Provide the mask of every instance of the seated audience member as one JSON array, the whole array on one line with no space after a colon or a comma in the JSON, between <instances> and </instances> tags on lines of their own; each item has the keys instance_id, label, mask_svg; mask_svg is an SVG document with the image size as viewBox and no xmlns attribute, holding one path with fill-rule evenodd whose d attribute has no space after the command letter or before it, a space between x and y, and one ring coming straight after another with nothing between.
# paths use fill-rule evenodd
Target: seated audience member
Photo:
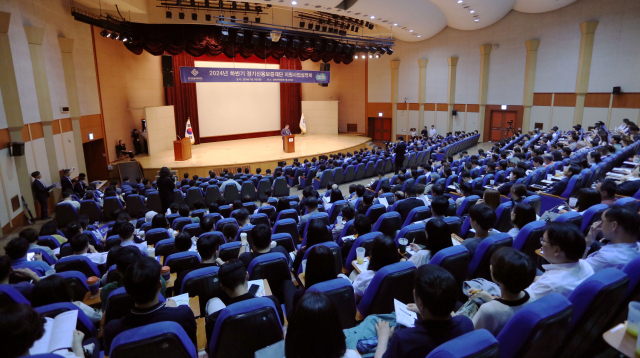
<instances>
[{"instance_id":1,"label":"seated audience member","mask_svg":"<svg viewBox=\"0 0 640 358\"><path fill-rule=\"evenodd\" d=\"M341 214L337 217L335 225L332 231L333 240L336 241L338 238L347 222L354 219L355 215L355 209L350 205L344 205L341 210Z\"/></svg>"},{"instance_id":2,"label":"seated audience member","mask_svg":"<svg viewBox=\"0 0 640 358\"><path fill-rule=\"evenodd\" d=\"M542 266L546 272L527 288L527 291L533 298L538 299L551 293L556 292L568 297L579 284L595 272L589 263L581 259L585 253L586 247L585 239L582 233L573 225L552 222L547 224L546 229L541 240L542 248L542 256L550 263Z\"/></svg>"},{"instance_id":3,"label":"seated audience member","mask_svg":"<svg viewBox=\"0 0 640 358\"><path fill-rule=\"evenodd\" d=\"M497 219L495 211L485 204L475 204L469 210L470 227L475 230L475 234L473 238L465 239L462 243L470 252L472 258L475 252L475 251L484 238L499 232L493 229Z\"/></svg>"},{"instance_id":4,"label":"seated audience member","mask_svg":"<svg viewBox=\"0 0 640 358\"><path fill-rule=\"evenodd\" d=\"M231 242L236 241L236 239L238 232L239 231L237 226L232 223L226 223L228 224L224 224L222 228L222 232L225 238L226 242Z\"/></svg>"},{"instance_id":5,"label":"seated audience member","mask_svg":"<svg viewBox=\"0 0 640 358\"><path fill-rule=\"evenodd\" d=\"M57 262L57 258L51 249L47 246L42 246L37 244L39 238L38 231L32 228L27 228L20 231L19 237L26 239L29 243L29 249L39 249L43 250L46 254L56 262Z\"/></svg>"},{"instance_id":6,"label":"seated audience member","mask_svg":"<svg viewBox=\"0 0 640 358\"><path fill-rule=\"evenodd\" d=\"M78 212L80 209L80 203L77 201L73 200L72 195L73 194L71 191L67 190L62 192L62 196L63 200L59 203L57 205L65 204L69 204L72 205Z\"/></svg>"},{"instance_id":7,"label":"seated audience member","mask_svg":"<svg viewBox=\"0 0 640 358\"><path fill-rule=\"evenodd\" d=\"M438 266L430 265L424 265L418 269L415 277L413 293L415 304L409 304L409 309L419 314L414 327L396 330L389 327L389 322L380 320L376 325L378 340L375 358L424 358L436 347L450 340L469 332L473 331L473 323L467 316L450 316L455 306L459 288L453 276L446 270Z\"/></svg>"},{"instance_id":8,"label":"seated audience member","mask_svg":"<svg viewBox=\"0 0 640 358\"><path fill-rule=\"evenodd\" d=\"M74 236L70 240L70 246L73 252L73 255L78 255L87 257L91 261L97 265L102 265L106 263L107 259L108 252L97 252L95 248L89 243L89 234L79 234Z\"/></svg>"},{"instance_id":9,"label":"seated audience member","mask_svg":"<svg viewBox=\"0 0 640 358\"><path fill-rule=\"evenodd\" d=\"M31 303L34 308L56 303L71 302L83 311L91 321L95 324L99 323L102 318L102 312L94 309L80 301L73 301L73 291L67 282L60 275L51 275L39 280L34 286L32 292Z\"/></svg>"},{"instance_id":10,"label":"seated audience member","mask_svg":"<svg viewBox=\"0 0 640 358\"><path fill-rule=\"evenodd\" d=\"M28 300L30 300L33 285L30 281L36 283L41 279L36 273L29 269L25 268L21 268L13 269L11 265L11 260L8 256L4 255L0 257L0 285L10 285L23 295ZM23 281L14 284L10 283L10 278L18 279Z\"/></svg>"},{"instance_id":11,"label":"seated audience member","mask_svg":"<svg viewBox=\"0 0 640 358\"><path fill-rule=\"evenodd\" d=\"M361 202L358 206L357 208L357 212L361 214L366 215L368 209L373 205L374 197L375 199L374 194L369 191L366 191L363 197Z\"/></svg>"},{"instance_id":12,"label":"seated audience member","mask_svg":"<svg viewBox=\"0 0 640 358\"><path fill-rule=\"evenodd\" d=\"M596 188L601 196L601 204L612 205L618 200L615 196L617 188L617 185L615 181L611 179L606 179L597 183Z\"/></svg>"},{"instance_id":13,"label":"seated audience member","mask_svg":"<svg viewBox=\"0 0 640 358\"><path fill-rule=\"evenodd\" d=\"M443 220L445 216L444 216L449 207L449 203L448 199L443 196L434 196L431 202L431 209L432 217L424 220L425 225L429 220L438 218Z\"/></svg>"},{"instance_id":14,"label":"seated audience member","mask_svg":"<svg viewBox=\"0 0 640 358\"><path fill-rule=\"evenodd\" d=\"M447 224L442 219L436 218L437 219L430 220L425 224L426 242L425 249L421 249L421 247L414 243L410 244L411 249L417 253L408 259L418 267L428 264L431 259L436 253L445 248L452 246L451 233Z\"/></svg>"},{"instance_id":15,"label":"seated audience member","mask_svg":"<svg viewBox=\"0 0 640 358\"><path fill-rule=\"evenodd\" d=\"M120 246L122 247L131 245L136 247L142 252L144 256L148 255L147 250L147 245L146 241L137 244L134 240L135 234L134 236L135 229L134 225L129 222L125 222L127 223L122 224L119 229L118 234L121 240Z\"/></svg>"},{"instance_id":16,"label":"seated audience member","mask_svg":"<svg viewBox=\"0 0 640 358\"><path fill-rule=\"evenodd\" d=\"M513 206L510 215L510 219L514 227L507 232L511 235L515 239L521 229L526 225L532 222L537 220L536 215L535 209L529 204L525 203L520 203Z\"/></svg>"},{"instance_id":17,"label":"seated audience member","mask_svg":"<svg viewBox=\"0 0 640 358\"><path fill-rule=\"evenodd\" d=\"M494 211L498 209L496 208L501 204L500 195L501 195L499 191L494 189L486 189L484 191L481 199L476 202L480 204L484 203L493 209Z\"/></svg>"},{"instance_id":18,"label":"seated audience member","mask_svg":"<svg viewBox=\"0 0 640 358\"><path fill-rule=\"evenodd\" d=\"M336 188L329 191L330 194L328 202L325 198L323 201L323 205L326 212L330 212L329 211L335 202L339 201L344 200L344 198L340 190Z\"/></svg>"},{"instance_id":19,"label":"seated audience member","mask_svg":"<svg viewBox=\"0 0 640 358\"><path fill-rule=\"evenodd\" d=\"M502 195L508 195L512 186L515 184L517 180L524 177L525 175L525 171L520 168L515 168L513 169L512 169L509 177L509 181L503 184L499 187L498 188L499 193Z\"/></svg>"},{"instance_id":20,"label":"seated audience member","mask_svg":"<svg viewBox=\"0 0 640 358\"><path fill-rule=\"evenodd\" d=\"M377 174L378 176L378 178L374 181L372 181L371 185L367 186L372 190L376 190L378 187L378 185L383 178L384 178L385 174L384 170L378 170Z\"/></svg>"},{"instance_id":21,"label":"seated audience member","mask_svg":"<svg viewBox=\"0 0 640 358\"><path fill-rule=\"evenodd\" d=\"M238 224L239 228L241 228L245 226L251 226L250 221L250 215L248 210L244 208L240 208L233 216L233 218L235 218Z\"/></svg>"},{"instance_id":22,"label":"seated audience member","mask_svg":"<svg viewBox=\"0 0 640 358\"><path fill-rule=\"evenodd\" d=\"M578 213L582 215L586 210L593 206L601 203L601 195L599 191L595 189L589 188L583 188L579 190L577 197L577 201L575 209Z\"/></svg>"},{"instance_id":23,"label":"seated audience member","mask_svg":"<svg viewBox=\"0 0 640 358\"><path fill-rule=\"evenodd\" d=\"M0 357L7 358L13 358L29 356L29 349L33 346L35 342L42 338L45 332L44 328L45 318L43 317L30 306L26 304L11 304L0 308L0 342ZM74 357L84 358L85 356L82 344L85 334L77 330L74 330L71 345L71 353L66 349L62 349L52 352L56 355L69 358Z\"/></svg>"},{"instance_id":24,"label":"seated audience member","mask_svg":"<svg viewBox=\"0 0 640 358\"><path fill-rule=\"evenodd\" d=\"M296 253L295 258L292 264L292 270L297 271L301 264L307 248L309 248L320 243L327 242L332 242L332 238L331 234L326 225L319 221L313 221L309 226L307 232L307 239L304 247L303 245Z\"/></svg>"},{"instance_id":25,"label":"seated audience member","mask_svg":"<svg viewBox=\"0 0 640 358\"><path fill-rule=\"evenodd\" d=\"M352 271L351 277L353 280L353 286L357 302L361 299L370 283L377 271L386 266L400 261L400 256L398 252L398 249L393 239L387 236L380 235L373 240L371 249L368 267L367 269L358 274L356 270Z\"/></svg>"},{"instance_id":26,"label":"seated audience member","mask_svg":"<svg viewBox=\"0 0 640 358\"><path fill-rule=\"evenodd\" d=\"M152 222L152 229L158 229L156 228L165 229L168 231L171 238L176 237L174 236L178 233L172 229L171 228L169 222L164 214L158 214L153 217L151 224Z\"/></svg>"},{"instance_id":27,"label":"seated audience member","mask_svg":"<svg viewBox=\"0 0 640 358\"><path fill-rule=\"evenodd\" d=\"M58 229L57 223L54 219L49 221L45 222L40 229L39 234L39 236L53 236L61 245L67 242L67 239L59 234L57 229Z\"/></svg>"},{"instance_id":28,"label":"seated audience member","mask_svg":"<svg viewBox=\"0 0 640 358\"><path fill-rule=\"evenodd\" d=\"M191 218L193 224L194 223L199 223L199 217L195 216L196 217L190 217L190 210L188 205L184 204L182 205L181 205L178 212L181 218L182 217L187 218Z\"/></svg>"},{"instance_id":29,"label":"seated audience member","mask_svg":"<svg viewBox=\"0 0 640 358\"><path fill-rule=\"evenodd\" d=\"M523 307L534 300L525 290L534 280L536 273L535 265L527 255L510 247L499 248L492 256L490 263L492 281L500 286L501 297L494 299L492 295L485 291L481 291L470 296L470 300L479 298L486 302L480 307L473 319L475 329L487 329L496 337L512 316Z\"/></svg>"},{"instance_id":30,"label":"seated audience member","mask_svg":"<svg viewBox=\"0 0 640 358\"><path fill-rule=\"evenodd\" d=\"M200 222L200 228L202 232L202 233L206 233L214 231L215 221L215 219L211 217L204 217Z\"/></svg>"},{"instance_id":31,"label":"seated audience member","mask_svg":"<svg viewBox=\"0 0 640 358\"><path fill-rule=\"evenodd\" d=\"M184 270L179 272L174 282L174 286L179 291L182 285L183 280L186 275L191 272L198 269L222 265L224 262L219 259L219 246L225 243L217 236L204 236L198 240L196 245L197 247L197 251L201 258L201 262L194 268Z\"/></svg>"},{"instance_id":32,"label":"seated audience member","mask_svg":"<svg viewBox=\"0 0 640 358\"><path fill-rule=\"evenodd\" d=\"M250 264L253 259L264 254L278 252L284 254L288 261L290 261L288 253L282 246L276 246L271 249L271 229L265 224L261 224L253 227L250 233L251 240L249 245L251 246L251 251L249 251L249 246L244 244L240 247L238 259L245 265L245 270L247 270Z\"/></svg>"},{"instance_id":33,"label":"seated audience member","mask_svg":"<svg viewBox=\"0 0 640 358\"><path fill-rule=\"evenodd\" d=\"M180 232L175 238L174 245L177 253L182 252L192 251L196 251L195 243L196 239L192 240L192 238L190 234L186 232Z\"/></svg>"},{"instance_id":34,"label":"seated audience member","mask_svg":"<svg viewBox=\"0 0 640 358\"><path fill-rule=\"evenodd\" d=\"M519 203L520 203L526 198L527 192L526 186L524 184L518 183L520 184L515 184L512 186L510 191L512 202L514 206Z\"/></svg>"},{"instance_id":35,"label":"seated audience member","mask_svg":"<svg viewBox=\"0 0 640 358\"><path fill-rule=\"evenodd\" d=\"M118 212L116 216L115 222L111 228L110 228L105 237L106 238L107 238L114 235L118 235L121 225L126 224L124 223L129 223L132 221L130 216L124 211L121 211L119 209L115 210L113 214L117 211L119 211Z\"/></svg>"},{"instance_id":36,"label":"seated audience member","mask_svg":"<svg viewBox=\"0 0 640 358\"><path fill-rule=\"evenodd\" d=\"M31 261L27 260L27 255L29 248L29 242L23 238L15 238L10 240L5 247L5 252L12 262L12 268L15 270L24 268L29 269L35 273L40 277L44 276L49 271L54 269L42 260L42 254L36 253Z\"/></svg>"},{"instance_id":37,"label":"seated audience member","mask_svg":"<svg viewBox=\"0 0 640 358\"><path fill-rule=\"evenodd\" d=\"M640 230L640 214L623 206L617 205L613 205L603 213L601 221L596 222L592 225L586 238L586 245L588 249L596 242L596 238L600 232L603 237L603 241L609 241L609 243L603 246L597 251L589 255L584 261L590 264L594 271L598 271L610 267L618 269L622 269L625 265L639 255L640 251L637 241Z\"/></svg>"},{"instance_id":38,"label":"seated audience member","mask_svg":"<svg viewBox=\"0 0 640 358\"><path fill-rule=\"evenodd\" d=\"M161 266L155 259L148 257L143 257L127 268L123 281L125 289L134 302L134 306L129 314L120 319L111 320L104 328L104 352L110 351L112 341L119 334L127 330L158 322L172 321L181 325L193 344L197 348L197 328L195 318L191 309L185 305L177 306L174 300L169 299L165 302L159 302L159 295L162 287L161 274Z\"/></svg>"},{"instance_id":39,"label":"seated audience member","mask_svg":"<svg viewBox=\"0 0 640 358\"><path fill-rule=\"evenodd\" d=\"M407 218L412 209L424 206L424 202L416 197L416 189L415 185L411 184L405 188L405 195L403 199L406 199L396 205L396 212L400 213L402 221L403 223Z\"/></svg>"},{"instance_id":40,"label":"seated audience member","mask_svg":"<svg viewBox=\"0 0 640 358\"><path fill-rule=\"evenodd\" d=\"M336 306L324 293L312 292L304 295L296 306L294 312L295 318L289 318L289 326L285 344L285 357L321 357L352 358L361 357L355 350L347 350L345 338L341 325L340 315Z\"/></svg>"},{"instance_id":41,"label":"seated audience member","mask_svg":"<svg viewBox=\"0 0 640 358\"><path fill-rule=\"evenodd\" d=\"M474 191L472 187L471 183L462 182L459 186L459 189L457 189L457 192L462 195L461 197L456 199L456 206L458 209L463 202L465 198L474 195Z\"/></svg>"},{"instance_id":42,"label":"seated audience member","mask_svg":"<svg viewBox=\"0 0 640 358\"><path fill-rule=\"evenodd\" d=\"M553 195L560 196L566 189L570 179L573 175L577 175L581 173L581 168L576 164L571 164L564 167L563 172L564 176L561 181L559 181L553 184L552 187L546 190L546 193Z\"/></svg>"}]
</instances>

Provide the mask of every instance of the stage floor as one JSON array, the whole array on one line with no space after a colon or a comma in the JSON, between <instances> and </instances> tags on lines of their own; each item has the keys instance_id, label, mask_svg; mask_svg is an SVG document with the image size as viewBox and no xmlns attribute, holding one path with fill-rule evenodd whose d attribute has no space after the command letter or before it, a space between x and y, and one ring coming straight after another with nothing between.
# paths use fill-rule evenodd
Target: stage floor
<instances>
[{"instance_id":1,"label":"stage floor","mask_svg":"<svg viewBox=\"0 0 640 358\"><path fill-rule=\"evenodd\" d=\"M284 153L282 147L282 138L278 136L200 144L192 146L192 159L185 161L175 162L173 150L164 151L151 156L141 156L136 158L145 171L145 177L150 177L151 171L156 170L164 166L174 169L179 169L202 168L208 168L205 173L200 174L200 170L189 172L195 174L202 175L208 173L208 169L239 167L249 167L253 173L255 169L254 166L260 166L263 171L267 169L274 169L276 161L286 161L289 165L295 157L301 161L324 154L352 151L365 147L372 138L356 135L345 134L341 135L317 135L296 135L295 144L296 151L292 153Z\"/></svg>"}]
</instances>

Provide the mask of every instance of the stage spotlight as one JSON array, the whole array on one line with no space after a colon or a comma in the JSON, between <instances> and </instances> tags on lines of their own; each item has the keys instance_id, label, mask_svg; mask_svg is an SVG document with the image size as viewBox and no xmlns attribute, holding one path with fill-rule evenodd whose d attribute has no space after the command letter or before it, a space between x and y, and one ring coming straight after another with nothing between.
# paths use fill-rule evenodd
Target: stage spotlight
<instances>
[{"instance_id":1,"label":"stage spotlight","mask_svg":"<svg viewBox=\"0 0 640 358\"><path fill-rule=\"evenodd\" d=\"M326 47L326 51L328 52L332 52L335 46L333 42L334 41L328 41Z\"/></svg>"},{"instance_id":2,"label":"stage spotlight","mask_svg":"<svg viewBox=\"0 0 640 358\"><path fill-rule=\"evenodd\" d=\"M185 15L184 12L179 12L179 19L183 20L185 19Z\"/></svg>"},{"instance_id":3,"label":"stage spotlight","mask_svg":"<svg viewBox=\"0 0 640 358\"><path fill-rule=\"evenodd\" d=\"M191 17L193 21L197 21L198 15L197 13L193 13L192 12Z\"/></svg>"},{"instance_id":4,"label":"stage spotlight","mask_svg":"<svg viewBox=\"0 0 640 358\"><path fill-rule=\"evenodd\" d=\"M245 10L250 11L250 4L247 2L245 2Z\"/></svg>"},{"instance_id":5,"label":"stage spotlight","mask_svg":"<svg viewBox=\"0 0 640 358\"><path fill-rule=\"evenodd\" d=\"M387 50L387 54L390 55L392 55L394 51L393 48L388 48Z\"/></svg>"},{"instance_id":6,"label":"stage spotlight","mask_svg":"<svg viewBox=\"0 0 640 358\"><path fill-rule=\"evenodd\" d=\"M321 28L320 24L315 24L315 31L320 31Z\"/></svg>"},{"instance_id":7,"label":"stage spotlight","mask_svg":"<svg viewBox=\"0 0 640 358\"><path fill-rule=\"evenodd\" d=\"M255 23L260 23L261 21L262 20L258 17L255 18Z\"/></svg>"},{"instance_id":8,"label":"stage spotlight","mask_svg":"<svg viewBox=\"0 0 640 358\"><path fill-rule=\"evenodd\" d=\"M354 59L358 59L359 58L358 55L354 55Z\"/></svg>"},{"instance_id":9,"label":"stage spotlight","mask_svg":"<svg viewBox=\"0 0 640 358\"><path fill-rule=\"evenodd\" d=\"M124 35L121 37L121 41L127 43L125 42L129 42L130 40L130 38L128 36Z\"/></svg>"},{"instance_id":10,"label":"stage spotlight","mask_svg":"<svg viewBox=\"0 0 640 358\"><path fill-rule=\"evenodd\" d=\"M248 23L249 22L249 18L248 16L244 16L243 19L244 23Z\"/></svg>"},{"instance_id":11,"label":"stage spotlight","mask_svg":"<svg viewBox=\"0 0 640 358\"><path fill-rule=\"evenodd\" d=\"M345 46L343 44L339 43L338 43L336 47L336 52L338 53L342 53Z\"/></svg>"},{"instance_id":12,"label":"stage spotlight","mask_svg":"<svg viewBox=\"0 0 640 358\"><path fill-rule=\"evenodd\" d=\"M237 3L236 1L232 1L232 9L235 10L237 9Z\"/></svg>"},{"instance_id":13,"label":"stage spotlight","mask_svg":"<svg viewBox=\"0 0 640 358\"><path fill-rule=\"evenodd\" d=\"M368 27L369 26L369 22L367 21L365 25L365 27Z\"/></svg>"},{"instance_id":14,"label":"stage spotlight","mask_svg":"<svg viewBox=\"0 0 640 358\"><path fill-rule=\"evenodd\" d=\"M380 54L376 54L375 57L376 58L380 58Z\"/></svg>"},{"instance_id":15,"label":"stage spotlight","mask_svg":"<svg viewBox=\"0 0 640 358\"><path fill-rule=\"evenodd\" d=\"M219 8L222 9L224 8L224 4L223 0L219 0Z\"/></svg>"},{"instance_id":16,"label":"stage spotlight","mask_svg":"<svg viewBox=\"0 0 640 358\"><path fill-rule=\"evenodd\" d=\"M348 53L347 54L351 52L353 48L353 46L349 44L346 44L344 47L344 53Z\"/></svg>"},{"instance_id":17,"label":"stage spotlight","mask_svg":"<svg viewBox=\"0 0 640 358\"><path fill-rule=\"evenodd\" d=\"M306 48L311 48L311 41L308 39L304 39L303 47Z\"/></svg>"},{"instance_id":18,"label":"stage spotlight","mask_svg":"<svg viewBox=\"0 0 640 358\"><path fill-rule=\"evenodd\" d=\"M301 43L299 39L295 38L292 41L292 47L295 49L299 48Z\"/></svg>"},{"instance_id":19,"label":"stage spotlight","mask_svg":"<svg viewBox=\"0 0 640 358\"><path fill-rule=\"evenodd\" d=\"M369 54L369 57L370 59L374 57L373 56L372 54Z\"/></svg>"},{"instance_id":20,"label":"stage spotlight","mask_svg":"<svg viewBox=\"0 0 640 358\"><path fill-rule=\"evenodd\" d=\"M212 19L212 18L211 14L206 14L205 16L205 20L207 21L211 21Z\"/></svg>"},{"instance_id":21,"label":"stage spotlight","mask_svg":"<svg viewBox=\"0 0 640 358\"><path fill-rule=\"evenodd\" d=\"M372 50L371 49L370 47L365 45L364 48L364 52L368 53Z\"/></svg>"},{"instance_id":22,"label":"stage spotlight","mask_svg":"<svg viewBox=\"0 0 640 358\"><path fill-rule=\"evenodd\" d=\"M303 28L305 27L305 21L302 21L301 19L300 23L300 27Z\"/></svg>"},{"instance_id":23,"label":"stage spotlight","mask_svg":"<svg viewBox=\"0 0 640 358\"><path fill-rule=\"evenodd\" d=\"M385 54L387 49L388 48L383 47L379 47L381 48L379 49L381 54Z\"/></svg>"},{"instance_id":24,"label":"stage spotlight","mask_svg":"<svg viewBox=\"0 0 640 358\"><path fill-rule=\"evenodd\" d=\"M120 37L121 36L117 33L113 32L110 38L114 40L118 40Z\"/></svg>"},{"instance_id":25,"label":"stage spotlight","mask_svg":"<svg viewBox=\"0 0 640 358\"><path fill-rule=\"evenodd\" d=\"M308 28L308 30L312 30L314 26L310 21L307 26Z\"/></svg>"},{"instance_id":26,"label":"stage spotlight","mask_svg":"<svg viewBox=\"0 0 640 358\"><path fill-rule=\"evenodd\" d=\"M241 44L244 42L244 33L240 32L239 31L236 35L236 43Z\"/></svg>"},{"instance_id":27,"label":"stage spotlight","mask_svg":"<svg viewBox=\"0 0 640 358\"><path fill-rule=\"evenodd\" d=\"M356 27L355 30L356 34L359 30L359 27Z\"/></svg>"},{"instance_id":28,"label":"stage spotlight","mask_svg":"<svg viewBox=\"0 0 640 358\"><path fill-rule=\"evenodd\" d=\"M355 31L355 26L353 25L352 24L350 29L351 31Z\"/></svg>"},{"instance_id":29,"label":"stage spotlight","mask_svg":"<svg viewBox=\"0 0 640 358\"><path fill-rule=\"evenodd\" d=\"M255 32L252 36L251 40L251 44L252 46L256 46L259 42L259 35L256 33Z\"/></svg>"},{"instance_id":30,"label":"stage spotlight","mask_svg":"<svg viewBox=\"0 0 640 358\"><path fill-rule=\"evenodd\" d=\"M322 51L323 47L323 46L322 42L318 39L319 40L315 40L314 49L314 50L318 52Z\"/></svg>"},{"instance_id":31,"label":"stage spotlight","mask_svg":"<svg viewBox=\"0 0 640 358\"><path fill-rule=\"evenodd\" d=\"M110 37L111 35L111 33L106 30L103 29L100 33L100 35L106 38Z\"/></svg>"},{"instance_id":32,"label":"stage spotlight","mask_svg":"<svg viewBox=\"0 0 640 358\"><path fill-rule=\"evenodd\" d=\"M262 13L262 7L260 5L256 5L255 8L256 12L260 13L261 11Z\"/></svg>"},{"instance_id":33,"label":"stage spotlight","mask_svg":"<svg viewBox=\"0 0 640 358\"><path fill-rule=\"evenodd\" d=\"M279 43L280 46L284 48L286 48L288 41L289 40L285 37L281 37Z\"/></svg>"},{"instance_id":34,"label":"stage spotlight","mask_svg":"<svg viewBox=\"0 0 640 358\"><path fill-rule=\"evenodd\" d=\"M369 28L371 31L374 27L374 24L372 23L370 25L369 23Z\"/></svg>"},{"instance_id":35,"label":"stage spotlight","mask_svg":"<svg viewBox=\"0 0 640 358\"><path fill-rule=\"evenodd\" d=\"M171 19L172 17L172 12L170 11L166 11L166 17L167 19Z\"/></svg>"},{"instance_id":36,"label":"stage spotlight","mask_svg":"<svg viewBox=\"0 0 640 358\"><path fill-rule=\"evenodd\" d=\"M231 17L231 22L234 23L236 22L236 17L237 16L233 15Z\"/></svg>"},{"instance_id":37,"label":"stage spotlight","mask_svg":"<svg viewBox=\"0 0 640 358\"><path fill-rule=\"evenodd\" d=\"M224 27L221 31L221 36L220 38L221 42L225 42L228 41L229 35L228 30L225 28Z\"/></svg>"},{"instance_id":38,"label":"stage spotlight","mask_svg":"<svg viewBox=\"0 0 640 358\"><path fill-rule=\"evenodd\" d=\"M357 45L355 48L355 52L363 52L363 50L362 46Z\"/></svg>"},{"instance_id":39,"label":"stage spotlight","mask_svg":"<svg viewBox=\"0 0 640 358\"><path fill-rule=\"evenodd\" d=\"M322 26L322 32L327 32L327 26Z\"/></svg>"},{"instance_id":40,"label":"stage spotlight","mask_svg":"<svg viewBox=\"0 0 640 358\"><path fill-rule=\"evenodd\" d=\"M376 52L378 51L378 48L374 46L372 48L371 46L371 51L375 53Z\"/></svg>"},{"instance_id":41,"label":"stage spotlight","mask_svg":"<svg viewBox=\"0 0 640 358\"><path fill-rule=\"evenodd\" d=\"M266 48L270 48L272 43L273 42L271 37L270 34L267 33L265 36L264 47Z\"/></svg>"}]
</instances>

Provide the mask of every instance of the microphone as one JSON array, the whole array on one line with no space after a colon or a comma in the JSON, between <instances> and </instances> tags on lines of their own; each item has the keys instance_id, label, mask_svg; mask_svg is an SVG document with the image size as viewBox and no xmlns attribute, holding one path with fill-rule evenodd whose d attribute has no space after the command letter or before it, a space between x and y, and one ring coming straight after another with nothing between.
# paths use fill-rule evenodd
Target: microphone
<instances>
[{"instance_id":1,"label":"microphone","mask_svg":"<svg viewBox=\"0 0 640 358\"><path fill-rule=\"evenodd\" d=\"M177 134L178 140L181 140L181 137L178 135Z\"/></svg>"}]
</instances>

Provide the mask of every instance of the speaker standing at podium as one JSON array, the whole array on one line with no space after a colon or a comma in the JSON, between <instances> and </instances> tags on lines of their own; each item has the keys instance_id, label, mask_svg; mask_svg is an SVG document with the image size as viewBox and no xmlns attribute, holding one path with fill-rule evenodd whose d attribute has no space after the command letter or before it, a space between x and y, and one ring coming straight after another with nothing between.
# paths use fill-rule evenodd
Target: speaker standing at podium
<instances>
[{"instance_id":1,"label":"speaker standing at podium","mask_svg":"<svg viewBox=\"0 0 640 358\"><path fill-rule=\"evenodd\" d=\"M285 144L284 140L285 140L284 136L291 135L291 132L289 128L289 125L285 125L285 128L281 130L282 139L283 143L283 152L285 149Z\"/></svg>"}]
</instances>

